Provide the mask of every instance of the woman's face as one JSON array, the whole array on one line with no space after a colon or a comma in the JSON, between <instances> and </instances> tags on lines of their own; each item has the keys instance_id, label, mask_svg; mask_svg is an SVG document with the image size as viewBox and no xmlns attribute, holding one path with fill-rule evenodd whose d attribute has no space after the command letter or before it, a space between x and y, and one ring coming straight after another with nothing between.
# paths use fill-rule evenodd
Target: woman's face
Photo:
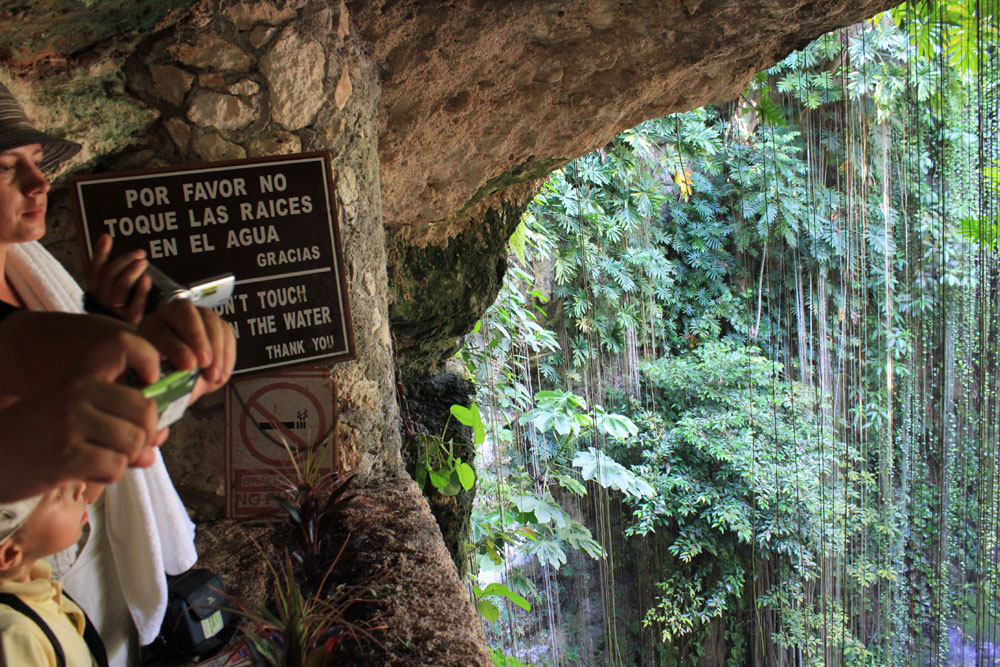
<instances>
[{"instance_id":1,"label":"woman's face","mask_svg":"<svg viewBox=\"0 0 1000 667\"><path fill-rule=\"evenodd\" d=\"M0 152L0 246L40 239L45 234L45 218L47 203L47 193L50 187L48 182L38 166L43 156L41 144L33 144Z\"/></svg>"}]
</instances>

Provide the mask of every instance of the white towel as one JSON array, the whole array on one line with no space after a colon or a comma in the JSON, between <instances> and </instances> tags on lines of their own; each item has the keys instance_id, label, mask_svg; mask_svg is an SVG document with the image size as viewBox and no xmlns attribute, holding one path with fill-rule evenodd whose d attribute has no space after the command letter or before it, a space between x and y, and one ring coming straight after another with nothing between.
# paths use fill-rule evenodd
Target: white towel
<instances>
[{"instance_id":1,"label":"white towel","mask_svg":"<svg viewBox=\"0 0 1000 667\"><path fill-rule=\"evenodd\" d=\"M114 560L117 581L104 576L100 587L120 586L121 595L101 594L99 599L91 599L95 594L90 581L85 599L75 598L88 613L103 636L100 618L114 616L103 612L109 601L123 596L138 631L139 643L144 645L153 641L157 635L165 613L167 598L165 574L178 574L192 567L197 559L194 543L194 526L176 492L158 451L155 463L149 468L128 470L118 482L109 486L105 492L103 521ZM61 264L37 242L15 244L8 252L6 270L9 279L29 309L68 312L82 312L82 290ZM74 596L73 579L88 580L87 572L75 571L75 564L67 573L63 581L70 594ZM77 563L85 570L89 563ZM115 649L109 646L109 655Z\"/></svg>"},{"instance_id":2,"label":"white towel","mask_svg":"<svg viewBox=\"0 0 1000 667\"><path fill-rule=\"evenodd\" d=\"M162 573L173 575L182 573L194 565L197 557L194 547L194 528L172 484L158 451L155 465L139 470L131 470L105 492L105 525L117 566L119 582L138 632L140 644L149 644L156 638L164 617L167 601L166 580ZM159 577L150 575L161 572Z\"/></svg>"},{"instance_id":3,"label":"white towel","mask_svg":"<svg viewBox=\"0 0 1000 667\"><path fill-rule=\"evenodd\" d=\"M83 311L82 305L83 293L80 287L60 263L38 242L14 244L8 252L6 270L7 277L29 310L79 313Z\"/></svg>"}]
</instances>

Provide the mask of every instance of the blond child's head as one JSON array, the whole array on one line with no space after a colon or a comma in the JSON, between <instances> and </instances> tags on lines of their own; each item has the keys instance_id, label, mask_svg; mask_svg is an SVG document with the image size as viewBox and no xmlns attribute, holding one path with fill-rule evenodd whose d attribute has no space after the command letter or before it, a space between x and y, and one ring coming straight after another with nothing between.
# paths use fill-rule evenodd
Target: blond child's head
<instances>
[{"instance_id":1,"label":"blond child's head","mask_svg":"<svg viewBox=\"0 0 1000 667\"><path fill-rule=\"evenodd\" d=\"M76 480L64 483L33 499L0 507L0 580L26 579L33 565L38 559L61 551L76 543L88 518L86 504L96 498L95 489L88 490L86 482Z\"/></svg>"}]
</instances>

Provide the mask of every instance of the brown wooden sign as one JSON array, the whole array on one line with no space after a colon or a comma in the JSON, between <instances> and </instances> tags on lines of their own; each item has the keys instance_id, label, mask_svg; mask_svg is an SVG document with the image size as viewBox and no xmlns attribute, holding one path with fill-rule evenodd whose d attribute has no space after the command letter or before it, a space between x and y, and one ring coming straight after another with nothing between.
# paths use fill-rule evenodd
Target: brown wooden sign
<instances>
[{"instance_id":1,"label":"brown wooden sign","mask_svg":"<svg viewBox=\"0 0 1000 667\"><path fill-rule=\"evenodd\" d=\"M109 233L113 240L112 257L142 247L151 263L176 281L187 284L231 271L237 280L232 300L215 309L234 326L238 337L236 373L247 373L318 360L342 361L354 358L354 345L329 156L324 152L88 176L74 179L71 189L75 212L82 228L88 258L99 235Z\"/></svg>"}]
</instances>

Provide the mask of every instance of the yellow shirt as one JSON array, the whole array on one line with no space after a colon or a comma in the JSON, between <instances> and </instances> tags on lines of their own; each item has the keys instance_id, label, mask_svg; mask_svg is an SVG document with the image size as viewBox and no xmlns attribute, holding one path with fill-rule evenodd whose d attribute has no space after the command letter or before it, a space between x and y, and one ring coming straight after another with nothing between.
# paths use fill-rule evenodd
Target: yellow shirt
<instances>
[{"instance_id":1,"label":"yellow shirt","mask_svg":"<svg viewBox=\"0 0 1000 667\"><path fill-rule=\"evenodd\" d=\"M86 623L84 614L77 605L62 595L61 583L51 580L51 565L39 559L30 571L28 583L11 581L0 584L0 592L15 594L31 608L49 627L60 643L66 660L66 667L94 667L95 663L83 636ZM57 667L56 653L46 636L34 621L5 605L0 605L0 667Z\"/></svg>"}]
</instances>

